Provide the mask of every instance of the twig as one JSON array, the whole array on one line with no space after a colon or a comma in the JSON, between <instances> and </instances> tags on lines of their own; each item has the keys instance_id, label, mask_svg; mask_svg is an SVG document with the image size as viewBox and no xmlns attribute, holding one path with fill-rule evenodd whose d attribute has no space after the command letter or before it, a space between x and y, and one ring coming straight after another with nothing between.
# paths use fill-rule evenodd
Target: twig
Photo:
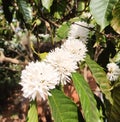
<instances>
[{"instance_id":1,"label":"twig","mask_svg":"<svg viewBox=\"0 0 120 122\"><path fill-rule=\"evenodd\" d=\"M59 25L51 20L49 18L49 20L45 18L41 17L40 18L42 21L47 22L55 26L55 27L59 27Z\"/></svg>"},{"instance_id":2,"label":"twig","mask_svg":"<svg viewBox=\"0 0 120 122\"><path fill-rule=\"evenodd\" d=\"M0 51L0 61L1 63L6 62L17 64L22 65L27 65L29 63L25 61L26 62L21 62L21 61L15 58L7 57L4 55L2 51Z\"/></svg>"}]
</instances>

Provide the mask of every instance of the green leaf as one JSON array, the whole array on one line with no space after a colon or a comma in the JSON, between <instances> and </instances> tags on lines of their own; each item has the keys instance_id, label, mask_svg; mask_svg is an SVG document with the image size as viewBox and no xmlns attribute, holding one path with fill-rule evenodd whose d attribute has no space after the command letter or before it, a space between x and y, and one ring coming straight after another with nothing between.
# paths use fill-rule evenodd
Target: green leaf
<instances>
[{"instance_id":1,"label":"green leaf","mask_svg":"<svg viewBox=\"0 0 120 122\"><path fill-rule=\"evenodd\" d=\"M32 12L31 8L27 3L25 0L17 0L17 2L19 9L20 13L22 14L24 19L26 22L26 23L30 23L32 20Z\"/></svg>"},{"instance_id":2,"label":"green leaf","mask_svg":"<svg viewBox=\"0 0 120 122\"><path fill-rule=\"evenodd\" d=\"M83 76L78 73L72 73L72 77L73 83L78 94L80 98L81 106L82 106L83 114L85 117L86 122L101 122L100 117L98 110L96 106L96 102L92 92L88 84L84 79Z\"/></svg>"},{"instance_id":3,"label":"green leaf","mask_svg":"<svg viewBox=\"0 0 120 122\"><path fill-rule=\"evenodd\" d=\"M102 67L95 62L96 61L91 60L89 56L87 56L85 61L86 61L87 64L91 71L93 75L93 76L98 84L99 84L101 91L105 94L106 98L107 99L108 99L111 104L112 102L112 101L110 89L111 87L108 80L106 76L106 74Z\"/></svg>"},{"instance_id":4,"label":"green leaf","mask_svg":"<svg viewBox=\"0 0 120 122\"><path fill-rule=\"evenodd\" d=\"M113 11L113 18L111 22L111 25L114 30L118 33L120 34L120 0L115 7L115 9Z\"/></svg>"},{"instance_id":5,"label":"green leaf","mask_svg":"<svg viewBox=\"0 0 120 122\"><path fill-rule=\"evenodd\" d=\"M109 118L108 116L109 120L107 121L112 122L120 122L120 85L119 87L115 87L112 91L113 103L112 107L111 108L111 112Z\"/></svg>"},{"instance_id":6,"label":"green leaf","mask_svg":"<svg viewBox=\"0 0 120 122\"><path fill-rule=\"evenodd\" d=\"M42 2L43 7L45 7L49 12L50 10L51 5L52 7L53 1L54 0L41 0Z\"/></svg>"},{"instance_id":7,"label":"green leaf","mask_svg":"<svg viewBox=\"0 0 120 122\"><path fill-rule=\"evenodd\" d=\"M39 2L39 0L34 0L36 4L37 6Z\"/></svg>"},{"instance_id":8,"label":"green leaf","mask_svg":"<svg viewBox=\"0 0 120 122\"><path fill-rule=\"evenodd\" d=\"M63 24L61 25L60 26L57 30L56 33L56 37L54 39L55 41L59 41L66 38L68 35L68 33L70 29L71 24L77 21L80 21L81 20L80 17L74 17L76 18L71 18L69 21L61 23Z\"/></svg>"},{"instance_id":9,"label":"green leaf","mask_svg":"<svg viewBox=\"0 0 120 122\"><path fill-rule=\"evenodd\" d=\"M27 118L27 122L38 122L38 115L37 110L36 101L32 101L30 105L30 108L28 112Z\"/></svg>"},{"instance_id":10,"label":"green leaf","mask_svg":"<svg viewBox=\"0 0 120 122\"><path fill-rule=\"evenodd\" d=\"M71 22L65 22L57 29L56 36L56 40L58 41L67 37L69 29L70 29Z\"/></svg>"},{"instance_id":11,"label":"green leaf","mask_svg":"<svg viewBox=\"0 0 120 122\"><path fill-rule=\"evenodd\" d=\"M114 57L113 59L112 57L112 61L118 63L116 64L120 65L120 51L118 51Z\"/></svg>"},{"instance_id":12,"label":"green leaf","mask_svg":"<svg viewBox=\"0 0 120 122\"><path fill-rule=\"evenodd\" d=\"M75 103L73 103L71 99L64 95L62 91L55 89L51 91L52 96L49 96L49 103L52 113L53 117L55 122L78 122L78 118L77 107Z\"/></svg>"},{"instance_id":13,"label":"green leaf","mask_svg":"<svg viewBox=\"0 0 120 122\"><path fill-rule=\"evenodd\" d=\"M48 54L49 53L46 52L42 53L38 53L38 57L39 56L41 60L44 60Z\"/></svg>"},{"instance_id":14,"label":"green leaf","mask_svg":"<svg viewBox=\"0 0 120 122\"><path fill-rule=\"evenodd\" d=\"M101 30L102 30L108 25L109 25L110 22L112 18L112 11L117 1L118 3L118 0L117 0L91 0L90 3L90 11L93 16L98 24L101 26Z\"/></svg>"}]
</instances>

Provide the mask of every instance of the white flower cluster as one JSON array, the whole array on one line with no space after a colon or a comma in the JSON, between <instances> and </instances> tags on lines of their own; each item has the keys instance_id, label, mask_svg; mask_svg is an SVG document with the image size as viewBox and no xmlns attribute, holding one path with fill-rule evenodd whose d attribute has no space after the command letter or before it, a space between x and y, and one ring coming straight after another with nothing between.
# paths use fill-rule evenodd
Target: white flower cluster
<instances>
[{"instance_id":1,"label":"white flower cluster","mask_svg":"<svg viewBox=\"0 0 120 122\"><path fill-rule=\"evenodd\" d=\"M70 52L63 50L65 49L60 48L56 48L55 50L50 52L47 56L45 61L50 64L56 69L57 69L58 72L60 77L60 81L62 85L65 85L68 80L68 83L70 79L69 77L71 76L71 72L75 72L75 71L78 67L77 68L77 64L74 60L71 54L70 53Z\"/></svg>"},{"instance_id":2,"label":"white flower cluster","mask_svg":"<svg viewBox=\"0 0 120 122\"><path fill-rule=\"evenodd\" d=\"M70 28L70 30L68 34L68 38L74 39L78 39L78 38L84 43L86 43L88 39L89 31L91 31L87 28L92 27L93 27L93 26L85 22L78 21L78 22L73 23Z\"/></svg>"},{"instance_id":3,"label":"white flower cluster","mask_svg":"<svg viewBox=\"0 0 120 122\"><path fill-rule=\"evenodd\" d=\"M35 98L42 98L45 100L48 95L52 95L50 94L50 90L55 88L58 84L64 85L68 83L66 82L70 82L71 73L74 72L76 72L76 69L78 69L78 65L77 67L78 62L83 62L87 51L86 46L80 39L72 38L68 38L62 45L60 48L56 48L50 52L49 52L44 61L40 62L38 62L38 61L34 63L34 62L29 63L26 67L22 72L21 76L21 80L20 84L22 85L23 96L30 99L31 100L35 100ZM72 33L71 31L70 33Z\"/></svg>"},{"instance_id":4,"label":"white flower cluster","mask_svg":"<svg viewBox=\"0 0 120 122\"><path fill-rule=\"evenodd\" d=\"M39 61L35 62L35 63L33 62L29 63L26 67L22 72L21 76L21 80L20 84L23 86L22 91L23 91L23 95L25 98L29 98L29 99L33 100L37 97L38 98L42 97L45 101L46 96L51 94L49 92L50 89L54 89L56 84L58 84L59 80L59 76L57 72L51 65L44 62L37 62Z\"/></svg>"},{"instance_id":5,"label":"white flower cluster","mask_svg":"<svg viewBox=\"0 0 120 122\"><path fill-rule=\"evenodd\" d=\"M73 57L73 58L76 62L83 61L84 61L84 59L86 56L87 49L85 44L79 39L68 39L68 41L67 39L65 43L64 41L64 44L62 46L63 49L69 52L70 52Z\"/></svg>"},{"instance_id":6,"label":"white flower cluster","mask_svg":"<svg viewBox=\"0 0 120 122\"><path fill-rule=\"evenodd\" d=\"M108 71L107 76L107 77L110 81L114 81L118 80L118 79L120 75L120 69L118 65L114 63L111 63L107 64Z\"/></svg>"}]
</instances>

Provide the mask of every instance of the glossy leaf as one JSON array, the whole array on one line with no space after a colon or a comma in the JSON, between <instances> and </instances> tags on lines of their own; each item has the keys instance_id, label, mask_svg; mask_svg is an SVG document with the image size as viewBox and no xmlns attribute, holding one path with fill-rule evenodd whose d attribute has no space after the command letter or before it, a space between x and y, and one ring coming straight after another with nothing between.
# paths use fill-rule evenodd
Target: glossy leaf
<instances>
[{"instance_id":1,"label":"glossy leaf","mask_svg":"<svg viewBox=\"0 0 120 122\"><path fill-rule=\"evenodd\" d=\"M49 11L50 11L50 8L53 2L53 0L40 0L42 1L42 5Z\"/></svg>"},{"instance_id":2,"label":"glossy leaf","mask_svg":"<svg viewBox=\"0 0 120 122\"><path fill-rule=\"evenodd\" d=\"M19 10L23 16L23 17L26 22L26 23L30 23L32 19L32 11L30 7L25 0L17 0L17 5L18 3Z\"/></svg>"},{"instance_id":3,"label":"glossy leaf","mask_svg":"<svg viewBox=\"0 0 120 122\"><path fill-rule=\"evenodd\" d=\"M83 76L78 73L73 73L72 76L73 83L78 94L79 95L82 108L83 112L86 122L102 122L102 120L100 120L100 116L98 110L96 106L96 102L92 92L88 84L84 79Z\"/></svg>"},{"instance_id":4,"label":"glossy leaf","mask_svg":"<svg viewBox=\"0 0 120 122\"><path fill-rule=\"evenodd\" d=\"M96 62L89 58L91 57L87 56L86 60L85 60L93 75L93 76L100 87L101 91L105 94L106 98L112 103L111 94L110 89L111 87L108 80L106 76L106 74L102 67L96 63Z\"/></svg>"},{"instance_id":5,"label":"glossy leaf","mask_svg":"<svg viewBox=\"0 0 120 122\"><path fill-rule=\"evenodd\" d=\"M116 32L120 34L120 0L115 7L115 9L113 11L113 18L111 22L111 25Z\"/></svg>"},{"instance_id":6,"label":"glossy leaf","mask_svg":"<svg viewBox=\"0 0 120 122\"><path fill-rule=\"evenodd\" d=\"M70 28L71 23L69 22L65 22L57 29L56 36L56 40L58 41L67 37L68 33L68 32Z\"/></svg>"},{"instance_id":7,"label":"glossy leaf","mask_svg":"<svg viewBox=\"0 0 120 122\"><path fill-rule=\"evenodd\" d=\"M112 61L118 63L116 64L120 64L120 51L118 52L117 52L113 59L112 60Z\"/></svg>"},{"instance_id":8,"label":"glossy leaf","mask_svg":"<svg viewBox=\"0 0 120 122\"><path fill-rule=\"evenodd\" d=\"M118 0L91 0L90 3L90 11L93 16L98 24L101 26L101 30L102 30L108 25L109 25L112 18L112 11L115 5Z\"/></svg>"},{"instance_id":9,"label":"glossy leaf","mask_svg":"<svg viewBox=\"0 0 120 122\"><path fill-rule=\"evenodd\" d=\"M53 117L55 122L78 122L78 120L77 107L75 103L73 103L71 99L65 96L63 92L59 90L55 89L51 91L52 96L49 96L49 103L52 113Z\"/></svg>"},{"instance_id":10,"label":"glossy leaf","mask_svg":"<svg viewBox=\"0 0 120 122\"><path fill-rule=\"evenodd\" d=\"M30 109L29 109L27 118L27 122L38 122L38 116L36 102L34 101L32 101L30 105Z\"/></svg>"}]
</instances>

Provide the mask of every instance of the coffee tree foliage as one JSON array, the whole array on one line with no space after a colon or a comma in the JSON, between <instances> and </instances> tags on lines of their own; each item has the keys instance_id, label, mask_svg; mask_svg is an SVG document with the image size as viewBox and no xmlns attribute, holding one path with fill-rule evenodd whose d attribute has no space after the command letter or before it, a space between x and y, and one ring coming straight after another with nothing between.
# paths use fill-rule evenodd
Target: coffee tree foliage
<instances>
[{"instance_id":1,"label":"coffee tree foliage","mask_svg":"<svg viewBox=\"0 0 120 122\"><path fill-rule=\"evenodd\" d=\"M120 121L120 96L120 80L112 84L106 77L106 73L107 71L106 66L111 60L115 62L119 65L120 61L120 20L120 0L111 0L107 1L103 0L0 0L0 93L4 92L9 93L9 90L14 86L20 81L20 72L29 61L42 60L49 51L62 43L60 41L66 38L71 24L77 21L81 21L83 20L90 24L95 25L91 28L87 27L90 31L87 47L88 49L88 54L83 65L80 68L81 72L86 66L90 71L92 76L95 80L103 96L103 101L96 96L93 92L83 76L83 74L77 73L72 74L73 85L75 88L80 100L81 109L71 99L64 94L63 90L55 89L51 91L52 96L48 98L51 111L51 115L55 122L76 122L80 121L93 122L101 122L106 121L111 122L116 121L116 122ZM36 103L32 100L26 121L31 122L38 122ZM7 96L0 95L1 100ZM82 117L78 115L82 112Z\"/></svg>"}]
</instances>

